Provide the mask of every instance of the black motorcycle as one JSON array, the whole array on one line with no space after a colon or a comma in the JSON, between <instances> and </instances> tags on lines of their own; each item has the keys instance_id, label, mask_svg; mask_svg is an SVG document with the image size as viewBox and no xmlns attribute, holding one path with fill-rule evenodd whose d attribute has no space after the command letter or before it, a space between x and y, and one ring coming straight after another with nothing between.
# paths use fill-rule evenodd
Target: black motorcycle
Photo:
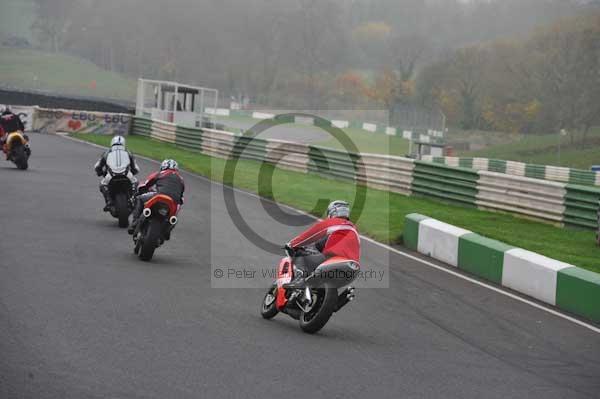
<instances>
[{"instance_id":1,"label":"black motorcycle","mask_svg":"<svg viewBox=\"0 0 600 399\"><path fill-rule=\"evenodd\" d=\"M112 203L109 209L110 214L114 217L118 219L118 225L122 228L128 227L130 214L133 209L135 196L137 189L137 181L130 172L130 159L127 151L117 150L109 153L106 160L106 172L111 176L107 186Z\"/></svg>"}]
</instances>

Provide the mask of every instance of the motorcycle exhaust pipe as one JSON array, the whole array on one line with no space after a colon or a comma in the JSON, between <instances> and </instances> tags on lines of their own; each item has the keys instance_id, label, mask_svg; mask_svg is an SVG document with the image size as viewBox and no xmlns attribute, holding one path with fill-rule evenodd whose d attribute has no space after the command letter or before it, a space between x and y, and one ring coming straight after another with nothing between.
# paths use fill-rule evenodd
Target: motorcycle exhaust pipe
<instances>
[{"instance_id":1,"label":"motorcycle exhaust pipe","mask_svg":"<svg viewBox=\"0 0 600 399\"><path fill-rule=\"evenodd\" d=\"M171 216L169 219L169 223L173 226L175 226L177 224L178 220L179 219L175 216Z\"/></svg>"},{"instance_id":2,"label":"motorcycle exhaust pipe","mask_svg":"<svg viewBox=\"0 0 600 399\"><path fill-rule=\"evenodd\" d=\"M339 311L342 308L350 302L354 300L355 296L354 291L354 287L350 287L346 289L340 294L339 293L338 300L336 306L335 312Z\"/></svg>"},{"instance_id":3,"label":"motorcycle exhaust pipe","mask_svg":"<svg viewBox=\"0 0 600 399\"><path fill-rule=\"evenodd\" d=\"M151 215L151 209L149 208L144 208L143 211L143 216L147 218Z\"/></svg>"}]
</instances>

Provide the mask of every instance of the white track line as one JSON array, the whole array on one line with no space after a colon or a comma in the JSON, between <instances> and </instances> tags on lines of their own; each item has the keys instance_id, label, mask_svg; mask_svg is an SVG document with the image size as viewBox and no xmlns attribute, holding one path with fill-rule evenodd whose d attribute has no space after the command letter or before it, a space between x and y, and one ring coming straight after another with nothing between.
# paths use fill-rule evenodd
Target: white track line
<instances>
[{"instance_id":1,"label":"white track line","mask_svg":"<svg viewBox=\"0 0 600 399\"><path fill-rule=\"evenodd\" d=\"M596 333L600 334L600 328L565 314L499 288L488 284L438 265L392 247L374 240L361 234L361 238L387 250L441 271L483 287L551 314L559 317L590 330ZM259 195L233 187L234 191L268 202L275 203L279 206L284 207L295 212L312 218L316 220L320 219L306 212L299 210L288 205L276 203L276 201L260 197ZM82 143L96 147L106 149L107 147L68 136L63 134L59 134L60 136L70 140ZM204 176L185 171L182 171L187 175L204 180L223 187L222 183L208 178ZM153 163L160 164L160 162L143 156L136 156L136 157Z\"/></svg>"}]
</instances>

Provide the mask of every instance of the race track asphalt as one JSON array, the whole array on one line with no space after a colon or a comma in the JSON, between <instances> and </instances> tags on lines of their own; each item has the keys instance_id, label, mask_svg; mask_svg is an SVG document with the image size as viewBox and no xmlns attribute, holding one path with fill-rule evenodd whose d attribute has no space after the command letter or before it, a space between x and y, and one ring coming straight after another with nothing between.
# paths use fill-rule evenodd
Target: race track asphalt
<instances>
[{"instance_id":1,"label":"race track asphalt","mask_svg":"<svg viewBox=\"0 0 600 399\"><path fill-rule=\"evenodd\" d=\"M0 398L501 398L600 398L600 334L506 296L406 258L368 242L363 243L363 265L384 268L390 262L389 288L358 290L356 300L334 317L318 335L302 334L295 321L283 314L270 321L262 320L258 309L265 289L211 289L211 265L275 264L279 258L256 248L234 227L222 202L222 187L186 174L187 201L172 240L158 250L152 263L141 262L133 255L130 237L116 226L116 221L102 212L102 203L92 165L102 150L57 136L32 135L31 170L21 172L2 160L0 168ZM299 230L264 217L261 203L250 195L237 194L238 207L262 237L282 243ZM140 160L143 175L156 168L156 164Z\"/></svg>"}]
</instances>

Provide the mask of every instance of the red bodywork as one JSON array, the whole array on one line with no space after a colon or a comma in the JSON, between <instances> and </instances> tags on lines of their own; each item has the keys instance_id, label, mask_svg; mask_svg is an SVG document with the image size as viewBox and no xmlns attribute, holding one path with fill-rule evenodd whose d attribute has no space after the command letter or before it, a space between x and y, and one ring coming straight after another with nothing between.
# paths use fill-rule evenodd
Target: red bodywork
<instances>
[{"instance_id":1,"label":"red bodywork","mask_svg":"<svg viewBox=\"0 0 600 399\"><path fill-rule=\"evenodd\" d=\"M156 204L160 202L164 203L164 204L168 205L169 211L169 217L177 215L178 210L178 206L172 198L166 195L162 194L157 194L149 200L144 204L144 208L152 208Z\"/></svg>"},{"instance_id":2,"label":"red bodywork","mask_svg":"<svg viewBox=\"0 0 600 399\"><path fill-rule=\"evenodd\" d=\"M293 269L293 260L289 257L284 257L280 262L277 271L277 287L275 303L277 310L281 311L287 304L288 300L286 297L286 291L282 286L292 281L294 277ZM324 266L339 263L354 262L359 267L357 262L347 258L339 256L334 256L323 262L320 266Z\"/></svg>"},{"instance_id":3,"label":"red bodywork","mask_svg":"<svg viewBox=\"0 0 600 399\"><path fill-rule=\"evenodd\" d=\"M281 261L278 267L277 272L277 287L276 304L276 308L281 311L287 303L287 299L285 296L285 290L282 286L287 283L291 282L293 278L293 265L292 261L290 257L284 257Z\"/></svg>"}]
</instances>

